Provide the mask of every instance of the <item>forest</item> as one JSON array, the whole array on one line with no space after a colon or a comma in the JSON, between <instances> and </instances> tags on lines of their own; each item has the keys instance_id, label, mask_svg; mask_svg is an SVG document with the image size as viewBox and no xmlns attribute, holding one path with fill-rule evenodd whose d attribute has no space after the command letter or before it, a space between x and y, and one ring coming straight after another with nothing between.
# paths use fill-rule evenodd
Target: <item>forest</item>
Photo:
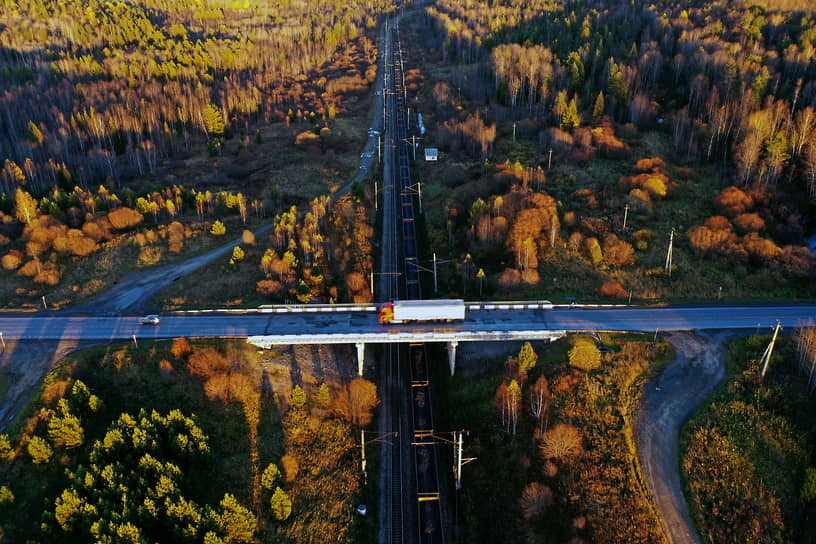
<instances>
[{"instance_id":1,"label":"forest","mask_svg":"<svg viewBox=\"0 0 816 544\"><path fill-rule=\"evenodd\" d=\"M332 214L331 193L346 184L356 164L349 160L362 138L367 106L361 99L375 78L377 52L375 42L378 22L396 7L383 1L306 4L284 1L258 5L239 2L165 3L7 2L0 11L1 96L0 246L4 279L0 299L6 307L34 307L45 294L55 309L87 300L113 284L123 272L166 262L179 261L241 235L233 259L219 265L216 274L237 273L251 261L256 272L249 284L266 283L241 293L232 300L308 300L310 293L324 301L366 297L356 275L368 273L367 255L350 256L350 234L358 234L357 252L369 252L370 227L359 222L367 215L344 211L342 220ZM272 222L277 234L256 253L254 240L240 233ZM286 268L272 264L267 247L277 254L275 263L289 254ZM345 237L337 248L330 244L337 232ZM363 191L357 190L351 206L356 208ZM355 213L354 228L342 227Z\"/></svg>"},{"instance_id":2,"label":"forest","mask_svg":"<svg viewBox=\"0 0 816 544\"><path fill-rule=\"evenodd\" d=\"M812 323L799 327L782 341L766 369L759 359L770 338L766 335L754 335L732 341L729 348L727 377L720 389L706 406L701 407L686 425L681 436L681 468L691 511L704 542L736 541L750 543L769 542L813 542L816 537L813 521L816 517L816 461L813 457L816 429L811 416L814 408L812 393L814 386L813 362L815 330Z\"/></svg>"},{"instance_id":3,"label":"forest","mask_svg":"<svg viewBox=\"0 0 816 544\"><path fill-rule=\"evenodd\" d=\"M336 351L321 352L319 364L310 353L293 350L259 353L245 344L179 340L136 346L114 345L77 352L51 370L28 408L0 438L0 462L3 466L0 490L0 529L7 542L175 542L215 544L260 542L359 542L372 531L354 511L359 500L373 492L362 485L352 430L369 424L378 401L375 384L344 371L348 356ZM287 374L295 359L300 367L298 376Z\"/></svg>"},{"instance_id":4,"label":"forest","mask_svg":"<svg viewBox=\"0 0 816 544\"><path fill-rule=\"evenodd\" d=\"M428 129L425 141L445 152L444 163L416 165L429 199L444 205L426 216L430 244L457 262L447 273L448 289L474 294L478 270L480 290L526 296L574 295L652 300L664 298L703 300L722 295L739 300L758 296L808 298L816 268L816 259L806 244L813 231L816 172L814 32L812 7L800 2L753 4L745 2L636 2L614 5L596 1L471 3L443 0L426 9L425 19L413 23L414 36L428 32L435 38L409 50L418 75L409 89ZM665 265L671 232L675 254L671 266Z\"/></svg>"},{"instance_id":5,"label":"forest","mask_svg":"<svg viewBox=\"0 0 816 544\"><path fill-rule=\"evenodd\" d=\"M432 382L446 393L437 395L443 427L468 429L465 456L478 458L463 468L462 490L457 491L458 539L468 541L494 541L502 538L518 542L664 542L664 537L644 482L640 478L632 426L633 415L645 381L659 371L674 355L667 343L652 344L651 338L602 335L605 352L601 354L597 340L582 335L550 344L524 344L520 350L503 359L493 348L469 357L452 378L439 371Z\"/></svg>"},{"instance_id":6,"label":"forest","mask_svg":"<svg viewBox=\"0 0 816 544\"><path fill-rule=\"evenodd\" d=\"M394 5L382 0L310 3L283 1L264 3L205 1L192 6L182 2L59 2L40 0L18 2L11 0L0 8L1 107L0 145L6 160L0 185L7 196L20 186L38 198L70 174L72 182L85 190L105 182L109 189L118 188L123 180L154 171L161 160L189 151L194 139L203 138L215 153L223 136L247 130L250 123L302 117L310 121L334 118L342 109L339 96L347 89L363 85L374 72L338 74L330 62L339 52L359 43L367 56L376 57L376 48L366 35ZM323 65L327 71L316 76L312 72Z\"/></svg>"}]
</instances>

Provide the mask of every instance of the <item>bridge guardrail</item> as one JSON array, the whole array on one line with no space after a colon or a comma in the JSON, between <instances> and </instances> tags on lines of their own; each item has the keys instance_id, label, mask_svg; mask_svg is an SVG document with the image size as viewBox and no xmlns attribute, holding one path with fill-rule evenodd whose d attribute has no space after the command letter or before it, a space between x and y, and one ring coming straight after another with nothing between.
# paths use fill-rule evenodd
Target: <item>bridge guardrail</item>
<instances>
[{"instance_id":1,"label":"bridge guardrail","mask_svg":"<svg viewBox=\"0 0 816 544\"><path fill-rule=\"evenodd\" d=\"M172 313L190 314L213 313L299 313L346 312L377 312L379 309L377 304L294 304L290 305L262 305L256 308L234 308L191 310L179 310ZM616 308L628 308L633 306L626 304L555 304L548 301L489 301L485 302L465 302L466 310L471 311L514 310L544 310L576 308L581 309Z\"/></svg>"}]
</instances>

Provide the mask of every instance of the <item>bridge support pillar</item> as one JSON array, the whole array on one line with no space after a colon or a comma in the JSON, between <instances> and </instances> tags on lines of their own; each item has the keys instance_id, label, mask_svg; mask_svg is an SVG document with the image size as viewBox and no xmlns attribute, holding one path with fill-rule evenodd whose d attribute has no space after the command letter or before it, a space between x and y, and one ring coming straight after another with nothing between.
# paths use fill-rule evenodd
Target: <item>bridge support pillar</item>
<instances>
[{"instance_id":1,"label":"bridge support pillar","mask_svg":"<svg viewBox=\"0 0 816 544\"><path fill-rule=\"evenodd\" d=\"M458 345L458 341L454 340L447 343L448 356L451 376L454 376L455 365L456 349Z\"/></svg>"},{"instance_id":2,"label":"bridge support pillar","mask_svg":"<svg viewBox=\"0 0 816 544\"><path fill-rule=\"evenodd\" d=\"M361 376L363 375L364 365L364 361L365 343L361 342L358 342L355 344L357 349L358 367L358 375Z\"/></svg>"}]
</instances>

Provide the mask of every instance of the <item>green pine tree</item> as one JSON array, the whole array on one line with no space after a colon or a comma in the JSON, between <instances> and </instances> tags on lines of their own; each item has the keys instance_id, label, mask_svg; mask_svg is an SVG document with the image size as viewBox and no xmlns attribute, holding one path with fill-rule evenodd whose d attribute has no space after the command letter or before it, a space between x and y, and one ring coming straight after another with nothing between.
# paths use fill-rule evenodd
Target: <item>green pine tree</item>
<instances>
[{"instance_id":1,"label":"green pine tree","mask_svg":"<svg viewBox=\"0 0 816 544\"><path fill-rule=\"evenodd\" d=\"M299 409L304 407L307 401L307 397L305 392L298 384L293 390L291 396L291 402L292 406Z\"/></svg>"},{"instance_id":2,"label":"green pine tree","mask_svg":"<svg viewBox=\"0 0 816 544\"><path fill-rule=\"evenodd\" d=\"M604 98L603 91L600 91L594 105L592 117L593 121L597 121L604 115L605 107L605 102Z\"/></svg>"},{"instance_id":3,"label":"green pine tree","mask_svg":"<svg viewBox=\"0 0 816 544\"><path fill-rule=\"evenodd\" d=\"M324 382L320 387L316 396L315 397L315 401L318 407L322 409L327 409L329 406L331 398L330 397L330 392L329 387Z\"/></svg>"},{"instance_id":4,"label":"green pine tree","mask_svg":"<svg viewBox=\"0 0 816 544\"><path fill-rule=\"evenodd\" d=\"M291 514L292 503L287 494L279 487L277 487L271 499L270 504L272 512L275 517L278 521L285 521Z\"/></svg>"},{"instance_id":5,"label":"green pine tree","mask_svg":"<svg viewBox=\"0 0 816 544\"><path fill-rule=\"evenodd\" d=\"M0 464L8 464L14 459L15 453L12 447L9 439L6 434L0 434Z\"/></svg>"},{"instance_id":6,"label":"green pine tree","mask_svg":"<svg viewBox=\"0 0 816 544\"><path fill-rule=\"evenodd\" d=\"M563 116L562 115L561 128L570 132L571 132L580 125L580 120L575 99L571 99L569 103Z\"/></svg>"},{"instance_id":7,"label":"green pine tree","mask_svg":"<svg viewBox=\"0 0 816 544\"><path fill-rule=\"evenodd\" d=\"M53 450L46 440L38 436L34 436L29 439L27 446L27 450L32 459L35 464L42 464L48 462L53 454Z\"/></svg>"},{"instance_id":8,"label":"green pine tree","mask_svg":"<svg viewBox=\"0 0 816 544\"><path fill-rule=\"evenodd\" d=\"M255 516L246 508L239 503L232 494L225 494L220 504L222 511L220 515L221 524L225 533L225 542L237 544L251 542L253 539L257 524Z\"/></svg>"},{"instance_id":9,"label":"green pine tree","mask_svg":"<svg viewBox=\"0 0 816 544\"><path fill-rule=\"evenodd\" d=\"M272 491L280 477L281 473L277 465L271 462L264 471L262 475L261 482L262 487L267 490Z\"/></svg>"}]
</instances>

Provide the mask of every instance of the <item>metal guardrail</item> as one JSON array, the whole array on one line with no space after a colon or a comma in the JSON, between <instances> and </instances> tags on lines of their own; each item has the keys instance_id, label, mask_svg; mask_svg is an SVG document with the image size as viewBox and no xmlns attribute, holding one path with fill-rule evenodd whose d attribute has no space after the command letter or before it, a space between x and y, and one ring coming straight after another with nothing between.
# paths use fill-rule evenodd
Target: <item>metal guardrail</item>
<instances>
[{"instance_id":1,"label":"metal guardrail","mask_svg":"<svg viewBox=\"0 0 816 544\"><path fill-rule=\"evenodd\" d=\"M335 313L350 312L379 312L379 306L375 304L291 304L289 305L263 305L256 308L235 308L192 310L179 310L172 313L182 314L227 313L313 313L331 312ZM613 308L620 309L638 307L626 304L554 304L548 301L488 301L484 302L465 302L466 310L471 311L514 310L527 310L578 309L594 309Z\"/></svg>"}]
</instances>

